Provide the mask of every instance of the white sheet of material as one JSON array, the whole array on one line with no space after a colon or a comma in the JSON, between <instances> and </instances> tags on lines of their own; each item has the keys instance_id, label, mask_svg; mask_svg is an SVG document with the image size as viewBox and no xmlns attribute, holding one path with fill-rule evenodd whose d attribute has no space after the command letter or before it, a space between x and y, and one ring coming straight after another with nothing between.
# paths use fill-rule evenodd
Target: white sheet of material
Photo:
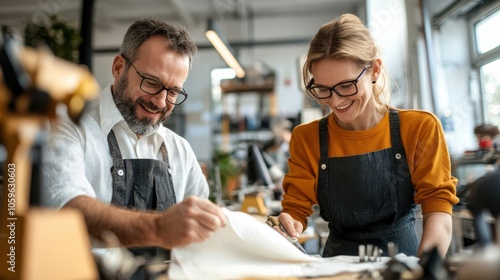
<instances>
[{"instance_id":1,"label":"white sheet of material","mask_svg":"<svg viewBox=\"0 0 500 280\"><path fill-rule=\"evenodd\" d=\"M356 272L371 269L380 269L389 258L383 258L382 262L364 263L359 263L357 256L341 256L329 258L319 258L303 254L293 245L273 229L264 223L258 221L246 213L223 209L228 221L228 225L217 231L208 239L202 243L192 244L182 248L174 248L171 252L171 262L168 273L169 279L238 279L246 277L311 277L341 274L347 272Z\"/></svg>"}]
</instances>

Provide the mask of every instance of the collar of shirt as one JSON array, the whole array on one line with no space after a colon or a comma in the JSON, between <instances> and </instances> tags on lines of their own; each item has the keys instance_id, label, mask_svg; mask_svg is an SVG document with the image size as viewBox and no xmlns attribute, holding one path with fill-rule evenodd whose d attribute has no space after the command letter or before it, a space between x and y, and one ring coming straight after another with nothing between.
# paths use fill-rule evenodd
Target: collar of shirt
<instances>
[{"instance_id":1,"label":"collar of shirt","mask_svg":"<svg viewBox=\"0 0 500 280\"><path fill-rule=\"evenodd\" d=\"M103 89L100 95L100 104L99 108L100 122L100 126L103 134L108 135L111 130L117 123L121 122L126 123L123 117L116 106L113 99L111 91L111 85L109 85Z\"/></svg>"},{"instance_id":2,"label":"collar of shirt","mask_svg":"<svg viewBox=\"0 0 500 280\"><path fill-rule=\"evenodd\" d=\"M160 133L167 129L165 129L162 124L161 126L150 134L144 135L140 138L130 129L117 107L112 96L111 89L111 85L109 85L103 89L100 95L100 107L99 105L100 124L103 135L108 135L111 129L114 129L120 149L124 158L151 158L160 159L163 157L159 153L160 146L163 142L167 143L166 138L165 140L166 133Z\"/></svg>"}]
</instances>

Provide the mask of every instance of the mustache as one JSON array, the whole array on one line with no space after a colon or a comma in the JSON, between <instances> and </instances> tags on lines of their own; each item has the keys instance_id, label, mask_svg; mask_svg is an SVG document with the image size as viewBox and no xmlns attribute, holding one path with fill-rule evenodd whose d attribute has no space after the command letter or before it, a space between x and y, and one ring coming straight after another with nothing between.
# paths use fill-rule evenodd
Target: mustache
<instances>
[{"instance_id":1,"label":"mustache","mask_svg":"<svg viewBox=\"0 0 500 280\"><path fill-rule=\"evenodd\" d=\"M136 103L151 111L162 113L164 113L164 114L168 112L168 107L160 108L153 104L153 103L146 100L145 101L145 97L140 96L136 101Z\"/></svg>"}]
</instances>

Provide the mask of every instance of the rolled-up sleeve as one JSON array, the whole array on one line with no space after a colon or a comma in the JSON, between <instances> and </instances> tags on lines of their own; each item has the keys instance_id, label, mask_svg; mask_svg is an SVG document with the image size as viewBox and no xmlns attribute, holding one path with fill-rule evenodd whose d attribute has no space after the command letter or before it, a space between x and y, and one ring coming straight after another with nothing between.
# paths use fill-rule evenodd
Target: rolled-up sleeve
<instances>
[{"instance_id":1,"label":"rolled-up sleeve","mask_svg":"<svg viewBox=\"0 0 500 280\"><path fill-rule=\"evenodd\" d=\"M95 192L85 175L86 168L84 158L84 151L82 141L83 136L76 125L66 118L61 118L52 128L48 140L43 149L42 174L42 203L45 207L60 208L74 198L83 195L92 197L96 196Z\"/></svg>"}]
</instances>

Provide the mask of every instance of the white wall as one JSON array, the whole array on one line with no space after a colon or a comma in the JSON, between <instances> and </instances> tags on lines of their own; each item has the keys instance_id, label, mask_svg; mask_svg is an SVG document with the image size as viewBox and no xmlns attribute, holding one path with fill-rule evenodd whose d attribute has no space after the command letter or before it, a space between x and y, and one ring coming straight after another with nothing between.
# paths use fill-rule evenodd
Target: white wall
<instances>
[{"instance_id":1,"label":"white wall","mask_svg":"<svg viewBox=\"0 0 500 280\"><path fill-rule=\"evenodd\" d=\"M374 39L382 54L383 63L387 70L391 80L392 86L391 104L397 107L404 108L408 108L411 96L408 90L408 51L407 20L405 10L406 8L404 0L368 0L367 3L367 23Z\"/></svg>"},{"instance_id":2,"label":"white wall","mask_svg":"<svg viewBox=\"0 0 500 280\"><path fill-rule=\"evenodd\" d=\"M471 97L470 88L471 79L470 74L471 70L469 53L470 39L468 35L468 27L465 19L461 18L450 19L438 28L432 28L429 41L432 46L431 54L434 70L433 84L435 105L433 110L430 102L431 94L427 56L422 30L423 30L420 7L417 0L405 0L408 7L408 19L410 60L409 67L413 73L411 82L412 88L420 99L421 109L430 110L438 116L443 123L448 147L452 155L461 155L464 150L478 148L473 132L476 120L473 101ZM430 19L451 4L455 0L439 1L426 0L425 5Z\"/></svg>"},{"instance_id":3,"label":"white wall","mask_svg":"<svg viewBox=\"0 0 500 280\"><path fill-rule=\"evenodd\" d=\"M469 53L469 39L467 35L467 30L468 26L464 20L450 20L444 24L440 30L435 35L436 45L439 51L439 55L437 65L440 76L440 84L442 91L438 92L438 95L446 95L448 102L446 107L441 108L442 112L449 112L453 125L453 130L446 133L450 153L460 155L464 150L477 148L477 141L473 133L473 129L475 125L475 106L470 94L471 68Z\"/></svg>"}]
</instances>

